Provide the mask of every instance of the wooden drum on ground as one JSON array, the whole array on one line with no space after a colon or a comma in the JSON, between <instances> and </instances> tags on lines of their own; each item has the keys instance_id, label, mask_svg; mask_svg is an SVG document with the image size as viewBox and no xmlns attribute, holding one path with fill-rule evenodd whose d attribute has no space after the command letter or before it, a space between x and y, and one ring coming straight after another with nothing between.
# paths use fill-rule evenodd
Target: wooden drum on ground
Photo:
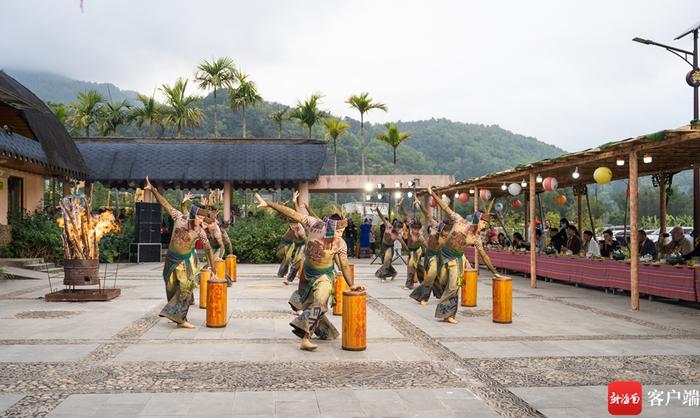
<instances>
[{"instance_id":1,"label":"wooden drum on ground","mask_svg":"<svg viewBox=\"0 0 700 418\"><path fill-rule=\"evenodd\" d=\"M472 268L473 269L465 269L463 276L465 283L461 290L461 306L466 307L477 307L477 294L478 272L477 270Z\"/></svg>"},{"instance_id":2,"label":"wooden drum on ground","mask_svg":"<svg viewBox=\"0 0 700 418\"><path fill-rule=\"evenodd\" d=\"M237 257L234 255L228 255L225 260L226 266L226 270L229 277L232 282L236 282L237 280Z\"/></svg>"},{"instance_id":3,"label":"wooden drum on ground","mask_svg":"<svg viewBox=\"0 0 700 418\"><path fill-rule=\"evenodd\" d=\"M366 350L366 291L356 291L346 290L343 294L342 342L342 346L343 350L358 351Z\"/></svg>"},{"instance_id":4,"label":"wooden drum on ground","mask_svg":"<svg viewBox=\"0 0 700 418\"><path fill-rule=\"evenodd\" d=\"M512 322L512 279L509 277L499 277L501 278L494 277L492 282L493 296L493 322L506 324Z\"/></svg>"},{"instance_id":5,"label":"wooden drum on ground","mask_svg":"<svg viewBox=\"0 0 700 418\"><path fill-rule=\"evenodd\" d=\"M225 327L227 324L227 283L225 279L215 278L210 278L207 283L206 327Z\"/></svg>"},{"instance_id":6,"label":"wooden drum on ground","mask_svg":"<svg viewBox=\"0 0 700 418\"><path fill-rule=\"evenodd\" d=\"M206 309L207 303L207 289L208 281L211 277L211 270L207 267L200 270L199 306L202 309Z\"/></svg>"},{"instance_id":7,"label":"wooden drum on ground","mask_svg":"<svg viewBox=\"0 0 700 418\"><path fill-rule=\"evenodd\" d=\"M342 272L341 272L336 275L335 282L335 290L334 292L335 304L332 311L333 315L338 316L343 314L343 292L349 289L343 277Z\"/></svg>"}]
</instances>

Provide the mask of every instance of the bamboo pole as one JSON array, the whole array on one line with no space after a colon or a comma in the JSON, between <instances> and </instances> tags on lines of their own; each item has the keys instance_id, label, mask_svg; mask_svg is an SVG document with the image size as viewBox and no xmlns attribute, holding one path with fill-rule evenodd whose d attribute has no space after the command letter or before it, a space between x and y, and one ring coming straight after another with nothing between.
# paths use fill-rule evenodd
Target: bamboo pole
<instances>
[{"instance_id":1,"label":"bamboo pole","mask_svg":"<svg viewBox=\"0 0 700 418\"><path fill-rule=\"evenodd\" d=\"M530 223L529 227L530 245L530 285L532 289L537 287L536 251L535 216L535 210L536 186L535 175L532 171L529 176L530 189L529 192L529 211Z\"/></svg>"},{"instance_id":2,"label":"bamboo pole","mask_svg":"<svg viewBox=\"0 0 700 418\"><path fill-rule=\"evenodd\" d=\"M660 228L658 240L659 246L659 256L662 256L661 251L663 248L663 244L665 240L663 236L666 232L667 225L667 207L666 202L667 198L665 178L664 174L660 172L659 177L659 185L658 183L659 191L659 214L659 222Z\"/></svg>"},{"instance_id":3,"label":"bamboo pole","mask_svg":"<svg viewBox=\"0 0 700 418\"><path fill-rule=\"evenodd\" d=\"M523 195L524 225L523 236L526 240L527 239L529 222L529 200L528 195L526 195L523 191Z\"/></svg>"},{"instance_id":4,"label":"bamboo pole","mask_svg":"<svg viewBox=\"0 0 700 418\"><path fill-rule=\"evenodd\" d=\"M583 223L582 202L582 197L580 192L578 192L577 195L577 227L579 231L579 233L582 231L583 227Z\"/></svg>"},{"instance_id":5,"label":"bamboo pole","mask_svg":"<svg viewBox=\"0 0 700 418\"><path fill-rule=\"evenodd\" d=\"M475 214L478 210L479 194L478 186L474 186L474 210ZM475 251L474 258L474 267L477 271L478 273L479 267L479 260L478 251Z\"/></svg>"},{"instance_id":6,"label":"bamboo pole","mask_svg":"<svg viewBox=\"0 0 700 418\"><path fill-rule=\"evenodd\" d=\"M591 208L588 190L585 196L586 196L586 201L589 218L590 221L591 231L593 234L593 240L596 240L596 232L593 218Z\"/></svg>"},{"instance_id":7,"label":"bamboo pole","mask_svg":"<svg viewBox=\"0 0 700 418\"><path fill-rule=\"evenodd\" d=\"M639 201L638 194L638 160L636 151L631 151L629 155L629 184L630 206L630 222L631 236L629 244L630 252L630 285L631 299L630 304L632 310L639 310L639 255L638 232L638 205Z\"/></svg>"}]
</instances>

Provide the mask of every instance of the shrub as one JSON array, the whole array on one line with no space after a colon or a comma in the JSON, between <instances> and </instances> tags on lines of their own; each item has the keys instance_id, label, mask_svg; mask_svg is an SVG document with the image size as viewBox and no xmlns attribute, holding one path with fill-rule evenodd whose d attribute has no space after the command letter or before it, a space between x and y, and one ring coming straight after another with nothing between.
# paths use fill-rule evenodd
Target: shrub
<instances>
[{"instance_id":1,"label":"shrub","mask_svg":"<svg viewBox=\"0 0 700 418\"><path fill-rule=\"evenodd\" d=\"M266 214L264 211L257 211L254 217L239 219L234 226L230 227L228 232L233 244L234 252L240 262L257 264L272 263L275 261L275 252L278 245L288 226L288 221L282 220L279 216Z\"/></svg>"},{"instance_id":2,"label":"shrub","mask_svg":"<svg viewBox=\"0 0 700 418\"><path fill-rule=\"evenodd\" d=\"M126 220L121 226L120 232L114 233L109 233L104 235L101 239L99 244L100 254L100 262L107 263L112 263L120 259L124 259L124 255L128 254L129 247L129 243L133 242L134 226L133 221L133 217L128 216Z\"/></svg>"},{"instance_id":3,"label":"shrub","mask_svg":"<svg viewBox=\"0 0 700 418\"><path fill-rule=\"evenodd\" d=\"M43 212L37 211L33 213L24 213L20 216L9 219L12 226L12 240L10 244L0 250L3 256L22 258L42 258L48 262L57 262L63 259L63 252L61 235L62 231L55 221Z\"/></svg>"}]
</instances>

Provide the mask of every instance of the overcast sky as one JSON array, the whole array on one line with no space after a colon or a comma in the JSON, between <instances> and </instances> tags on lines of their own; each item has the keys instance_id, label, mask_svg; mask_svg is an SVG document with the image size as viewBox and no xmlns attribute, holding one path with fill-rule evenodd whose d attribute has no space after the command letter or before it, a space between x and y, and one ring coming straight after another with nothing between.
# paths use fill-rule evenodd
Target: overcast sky
<instances>
[{"instance_id":1,"label":"overcast sky","mask_svg":"<svg viewBox=\"0 0 700 418\"><path fill-rule=\"evenodd\" d=\"M700 19L699 0L572 1L544 0L457 1L307 0L288 1L140 0L84 0L84 13L80 8L80 0L2 0L0 67L46 70L83 80L115 83L118 87L150 93L163 82L171 83L179 76L192 76L195 65L205 58L229 56L256 81L265 100L291 104L317 90L325 95L322 105L338 115L358 117L343 101L350 95L364 91L389 106L389 113L371 113L367 119L373 122L441 118L473 123L492 124L574 151L613 140L686 124L692 118L692 90L683 79L691 67L664 50L631 42L632 37L640 36L692 50L690 39L671 40Z\"/></svg>"}]
</instances>

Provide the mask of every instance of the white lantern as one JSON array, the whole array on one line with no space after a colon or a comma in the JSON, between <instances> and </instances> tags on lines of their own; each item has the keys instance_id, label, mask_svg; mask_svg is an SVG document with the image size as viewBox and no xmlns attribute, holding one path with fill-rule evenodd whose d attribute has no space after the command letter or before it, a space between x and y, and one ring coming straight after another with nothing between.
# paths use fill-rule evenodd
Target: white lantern
<instances>
[{"instance_id":1,"label":"white lantern","mask_svg":"<svg viewBox=\"0 0 700 418\"><path fill-rule=\"evenodd\" d=\"M499 202L495 204L495 211L499 213L503 210L503 204Z\"/></svg>"},{"instance_id":2,"label":"white lantern","mask_svg":"<svg viewBox=\"0 0 700 418\"><path fill-rule=\"evenodd\" d=\"M508 191L510 195L515 196L520 194L522 190L522 186L516 183L511 183L508 187Z\"/></svg>"}]
</instances>

